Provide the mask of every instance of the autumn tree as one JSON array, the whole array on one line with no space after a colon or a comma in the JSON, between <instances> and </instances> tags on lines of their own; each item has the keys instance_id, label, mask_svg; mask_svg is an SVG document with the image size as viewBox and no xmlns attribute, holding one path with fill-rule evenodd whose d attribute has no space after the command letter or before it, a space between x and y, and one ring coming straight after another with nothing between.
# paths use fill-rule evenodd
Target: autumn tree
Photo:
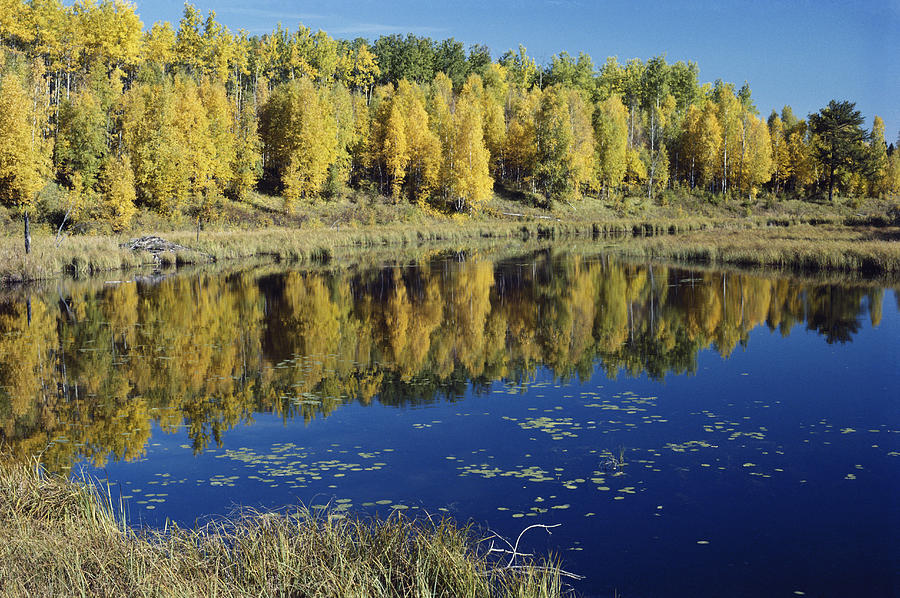
<instances>
[{"instance_id":1,"label":"autumn tree","mask_svg":"<svg viewBox=\"0 0 900 598\"><path fill-rule=\"evenodd\" d=\"M612 95L600 103L594 115L594 125L596 133L597 165L599 181L608 196L620 186L624 179L626 167L626 153L628 137L628 119L627 112L618 95Z\"/></svg>"},{"instance_id":2,"label":"autumn tree","mask_svg":"<svg viewBox=\"0 0 900 598\"><path fill-rule=\"evenodd\" d=\"M291 212L296 201L302 198L314 198L319 195L328 176L329 168L336 158L336 125L330 104L308 79L302 78L277 86L260 114L260 131L266 158L265 167L280 183L284 191L285 208Z\"/></svg>"},{"instance_id":3,"label":"autumn tree","mask_svg":"<svg viewBox=\"0 0 900 598\"><path fill-rule=\"evenodd\" d=\"M457 211L462 211L466 206L473 207L490 197L493 185L489 170L490 154L484 142L482 117L479 105L462 96L458 101L453 116L452 147L447 154L448 166L447 194L454 203Z\"/></svg>"},{"instance_id":4,"label":"autumn tree","mask_svg":"<svg viewBox=\"0 0 900 598\"><path fill-rule=\"evenodd\" d=\"M876 115L873 122L873 127L869 139L869 163L868 174L869 194L876 196L885 193L885 180L887 176L888 159L887 150L887 145L885 141L885 126L882 118Z\"/></svg>"},{"instance_id":5,"label":"autumn tree","mask_svg":"<svg viewBox=\"0 0 900 598\"><path fill-rule=\"evenodd\" d=\"M365 94L368 99L373 86L381 73L376 57L367 44L363 43L357 47L355 51L351 54L350 65L346 78L348 86Z\"/></svg>"},{"instance_id":6,"label":"autumn tree","mask_svg":"<svg viewBox=\"0 0 900 598\"><path fill-rule=\"evenodd\" d=\"M101 182L103 219L117 232L127 229L136 211L136 195L134 175L130 160L126 154L121 156L107 158L101 170Z\"/></svg>"},{"instance_id":7,"label":"autumn tree","mask_svg":"<svg viewBox=\"0 0 900 598\"><path fill-rule=\"evenodd\" d=\"M175 43L175 55L178 65L192 75L199 72L204 52L201 28L202 20L202 13L193 5L186 2L184 6L183 16L178 27Z\"/></svg>"},{"instance_id":8,"label":"autumn tree","mask_svg":"<svg viewBox=\"0 0 900 598\"><path fill-rule=\"evenodd\" d=\"M537 144L536 167L535 174L540 190L546 198L567 194L572 190L571 179L569 175L569 156L574 140L569 118L569 114L565 90L556 86L545 89L542 95L539 109L536 115L535 133Z\"/></svg>"},{"instance_id":9,"label":"autumn tree","mask_svg":"<svg viewBox=\"0 0 900 598\"><path fill-rule=\"evenodd\" d=\"M718 123L721 128L721 140L719 147L721 152L719 173L721 177L721 193L727 193L729 186L729 178L733 173L736 156L740 156L741 120L742 108L741 103L735 94L733 84L723 82L719 80L715 84L712 94L712 99L715 104Z\"/></svg>"},{"instance_id":10,"label":"autumn tree","mask_svg":"<svg viewBox=\"0 0 900 598\"><path fill-rule=\"evenodd\" d=\"M194 106L186 115L177 115L177 96L174 85L168 79L159 84L140 83L132 87L125 96L122 123L122 134L124 145L131 159L138 199L146 205L165 215L174 215L182 208L191 191L192 181L196 177L186 169L190 161L188 153L197 150L185 147L185 142L194 135L192 131L183 129L195 125L200 118L200 111ZM182 105L186 90L182 83Z\"/></svg>"},{"instance_id":11,"label":"autumn tree","mask_svg":"<svg viewBox=\"0 0 900 598\"><path fill-rule=\"evenodd\" d=\"M470 75L462 89L461 93L479 105L481 111L484 139L491 156L491 171L493 176L501 178L504 168L504 146L506 134L506 125L504 111L504 103L509 92L506 68L494 63L485 69L483 77L477 74Z\"/></svg>"},{"instance_id":12,"label":"autumn tree","mask_svg":"<svg viewBox=\"0 0 900 598\"><path fill-rule=\"evenodd\" d=\"M888 158L884 183L886 193L893 197L900 195L900 152L895 150Z\"/></svg>"},{"instance_id":13,"label":"autumn tree","mask_svg":"<svg viewBox=\"0 0 900 598\"><path fill-rule=\"evenodd\" d=\"M693 189L695 171L700 182L705 185L712 185L720 163L720 149L722 142L722 129L718 119L716 106L714 102L707 100L700 106L694 105L690 106L686 115L682 143L691 159L691 185Z\"/></svg>"},{"instance_id":14,"label":"autumn tree","mask_svg":"<svg viewBox=\"0 0 900 598\"><path fill-rule=\"evenodd\" d=\"M143 24L138 17L134 4L121 0L102 0L95 4L94 0L79 0L72 6L79 21L83 54L82 60L86 66L101 65L109 72L117 68L123 69L135 67L141 58Z\"/></svg>"},{"instance_id":15,"label":"autumn tree","mask_svg":"<svg viewBox=\"0 0 900 598\"><path fill-rule=\"evenodd\" d=\"M441 162L441 148L439 139L430 127L425 105L424 90L405 81L401 81L392 101L399 105L404 118L406 139L409 156L407 182L411 199L421 205L438 186Z\"/></svg>"},{"instance_id":16,"label":"autumn tree","mask_svg":"<svg viewBox=\"0 0 900 598\"><path fill-rule=\"evenodd\" d=\"M754 116L750 115L745 119L742 159L738 183L741 189L750 197L755 196L759 186L771 180L773 171L772 144L766 123Z\"/></svg>"},{"instance_id":17,"label":"autumn tree","mask_svg":"<svg viewBox=\"0 0 900 598\"><path fill-rule=\"evenodd\" d=\"M143 49L142 53L145 61L157 65L165 72L174 62L176 42L176 35L169 22L157 22L152 25L149 31L144 33L142 39Z\"/></svg>"},{"instance_id":18,"label":"autumn tree","mask_svg":"<svg viewBox=\"0 0 900 598\"><path fill-rule=\"evenodd\" d=\"M506 163L507 178L520 188L523 184L530 183L532 192L536 192L537 181L535 175L537 164L537 147L536 114L541 101L542 93L538 88L527 92L519 90L510 90L509 113L504 152Z\"/></svg>"},{"instance_id":19,"label":"autumn tree","mask_svg":"<svg viewBox=\"0 0 900 598\"><path fill-rule=\"evenodd\" d=\"M389 182L390 193L396 203L398 202L405 182L406 173L410 160L410 152L406 129L407 123L403 113L401 103L394 101L396 93L391 90L389 99L382 99L378 109L377 123L380 125L378 138L380 142L380 149L379 156Z\"/></svg>"},{"instance_id":20,"label":"autumn tree","mask_svg":"<svg viewBox=\"0 0 900 598\"><path fill-rule=\"evenodd\" d=\"M526 47L520 44L517 51L507 50L500 59L500 64L506 68L509 74L509 79L511 84L519 89L527 91L538 82L539 69L534 60L528 56Z\"/></svg>"},{"instance_id":21,"label":"autumn tree","mask_svg":"<svg viewBox=\"0 0 900 598\"><path fill-rule=\"evenodd\" d=\"M780 186L783 187L790 174L789 151L783 123L777 112L773 111L768 120L769 133L772 147L771 148L773 167L773 191L777 194Z\"/></svg>"},{"instance_id":22,"label":"autumn tree","mask_svg":"<svg viewBox=\"0 0 900 598\"><path fill-rule=\"evenodd\" d=\"M80 91L70 99L63 102L60 110L55 148L55 160L57 169L62 177L69 179L76 173L80 175L84 185L89 188L93 187L98 177L101 166L107 153L106 114L103 110L98 99L88 87Z\"/></svg>"},{"instance_id":23,"label":"autumn tree","mask_svg":"<svg viewBox=\"0 0 900 598\"><path fill-rule=\"evenodd\" d=\"M232 163L230 167L231 175L230 184L227 191L232 198L243 199L249 191L255 187L260 177L262 168L262 159L260 151L260 141L258 133L258 121L254 105L250 102L245 102L234 124L234 149Z\"/></svg>"},{"instance_id":24,"label":"autumn tree","mask_svg":"<svg viewBox=\"0 0 900 598\"><path fill-rule=\"evenodd\" d=\"M0 203L19 212L23 217L25 254L29 253L31 248L30 223L30 213L34 206L37 193L43 186L49 167L49 146L44 136L46 117L40 108L35 108L36 101L27 93L19 76L9 71L0 79ZM40 93L39 78L37 84ZM40 70L35 75L40 76Z\"/></svg>"}]
</instances>

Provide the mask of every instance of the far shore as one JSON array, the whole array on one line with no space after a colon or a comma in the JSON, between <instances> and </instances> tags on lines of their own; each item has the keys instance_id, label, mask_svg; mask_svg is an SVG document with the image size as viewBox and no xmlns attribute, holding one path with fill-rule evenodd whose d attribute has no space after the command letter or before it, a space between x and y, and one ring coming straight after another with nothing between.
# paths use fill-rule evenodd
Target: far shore
<instances>
[{"instance_id":1,"label":"far shore","mask_svg":"<svg viewBox=\"0 0 900 598\"><path fill-rule=\"evenodd\" d=\"M638 199L612 205L596 200L557 203L550 209L520 207L496 198L473 215L440 216L412 206L393 206L372 198L367 204L348 201L321 204L274 221L262 195L257 203L240 204L230 218L192 229L189 221L165 221L146 213L130 230L116 235L93 230L80 234L61 234L48 226L36 226L30 254L25 255L18 223L7 219L0 242L0 284L8 285L72 275L81 276L138 268L154 268L255 259L298 263L330 260L378 250L423 250L523 247L538 240L562 249L573 244L595 243L606 251L643 259L659 259L696 264L756 266L796 272L824 271L900 279L900 209L890 200L870 200L858 206L792 201L770 207L733 204L690 206L643 205ZM180 247L169 250L132 250L127 246L130 239L154 235Z\"/></svg>"}]
</instances>

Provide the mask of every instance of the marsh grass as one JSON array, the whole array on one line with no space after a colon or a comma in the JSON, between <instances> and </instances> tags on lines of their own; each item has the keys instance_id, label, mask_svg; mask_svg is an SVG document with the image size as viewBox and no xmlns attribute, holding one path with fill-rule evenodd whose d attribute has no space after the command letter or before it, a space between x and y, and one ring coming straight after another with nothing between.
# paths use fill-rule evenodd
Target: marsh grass
<instances>
[{"instance_id":1,"label":"marsh grass","mask_svg":"<svg viewBox=\"0 0 900 598\"><path fill-rule=\"evenodd\" d=\"M52 229L36 224L32 254L24 256L18 223L9 220L0 232L0 283L52 279L66 273L78 276L142 266L170 266L255 258L301 262L320 261L354 252L385 248L432 248L452 245L509 246L538 239L563 245L582 240L660 237L652 243L632 244L628 254L703 262L777 265L789 262L803 268L894 270L896 239L878 238L874 224L881 228L896 227L896 207L890 202L873 200L864 210L843 205L822 205L794 200L781 202L771 208L732 201L716 205L693 198L682 198L661 206L642 198L627 198L613 203L590 197L574 202L556 202L549 208L525 205L500 193L474 214L449 216L407 204L393 205L357 194L349 198L307 206L296 214L284 214L277 198L254 193L246 202L228 202L219 221L205 224L200 234L188 220L169 221L144 210L129 235L72 235L57 239ZM761 237L777 240L777 245L754 243L754 235L727 235L732 231L763 231L812 227L838 231L850 224L857 233L835 246L820 234L816 251L807 251L765 231ZM153 233L194 250L153 255L120 248L127 239Z\"/></svg>"},{"instance_id":2,"label":"marsh grass","mask_svg":"<svg viewBox=\"0 0 900 598\"><path fill-rule=\"evenodd\" d=\"M754 266L799 272L810 271L853 272L872 275L889 274L895 278L900 272L900 227L849 227L824 225L814 226L806 224L789 227L772 227L750 231L714 230L693 232L675 237L656 237L632 240L615 248L618 253L643 259L667 259L681 262Z\"/></svg>"},{"instance_id":3,"label":"marsh grass","mask_svg":"<svg viewBox=\"0 0 900 598\"><path fill-rule=\"evenodd\" d=\"M6 463L0 465L0 592L5 596L216 596L367 597L554 597L563 595L560 570L556 564L520 560L515 567L491 557L471 527L460 527L447 520L412 520L397 514L385 520L364 521L327 512L314 514L307 510L278 514L245 514L192 530L170 525L163 531L136 531L126 525L122 510L103 485L75 483L45 473L34 465Z\"/></svg>"}]
</instances>

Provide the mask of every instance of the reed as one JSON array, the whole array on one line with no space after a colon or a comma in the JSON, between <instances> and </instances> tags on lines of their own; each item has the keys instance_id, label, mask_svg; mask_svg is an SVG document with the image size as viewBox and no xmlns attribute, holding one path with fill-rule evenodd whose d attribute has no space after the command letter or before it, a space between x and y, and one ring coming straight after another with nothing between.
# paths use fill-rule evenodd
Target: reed
<instances>
[{"instance_id":1,"label":"reed","mask_svg":"<svg viewBox=\"0 0 900 598\"><path fill-rule=\"evenodd\" d=\"M37 465L0 464L0 593L5 596L218 596L223 597L266 596L316 597L479 597L483 596L553 598L564 594L563 573L555 562L537 562L518 555L515 566L495 557L470 526L459 526L448 520L413 520L397 514L385 520L362 520L331 512L315 513L302 509L289 513L248 513L191 530L169 525L164 531L136 531L126 524L122 509L103 486L74 482L45 473Z\"/></svg>"},{"instance_id":2,"label":"reed","mask_svg":"<svg viewBox=\"0 0 900 598\"><path fill-rule=\"evenodd\" d=\"M380 248L430 248L452 244L510 246L538 239L561 245L583 240L653 237L652 243L626 244L628 254L699 262L774 265L785 264L804 269L821 268L843 270L863 269L894 271L896 239L883 233L897 230L896 208L888 201L878 201L862 211L797 201L783 202L770 209L742 207L737 203L711 204L686 199L676 205L659 206L642 200L624 201L617 208L595 198L555 204L549 211L496 197L471 216L448 216L412 205L390 205L368 198L309 206L302 214L288 215L278 210L274 199L260 195L252 202L231 202L224 217L198 233L187 221L168 221L144 211L130 234L58 236L46 226L36 226L32 254L24 255L17 225L8 223L0 235L0 284L53 278L68 272L77 276L143 266L166 266L263 258L279 261L315 261ZM120 247L127 239L146 234L155 234L195 250L153 255ZM770 231L799 229L803 234L811 228L823 231L814 249L794 245ZM777 246L753 241L757 237L777 240ZM829 243L828 234L842 236L841 244ZM728 234L736 231L753 231L749 234Z\"/></svg>"},{"instance_id":3,"label":"reed","mask_svg":"<svg viewBox=\"0 0 900 598\"><path fill-rule=\"evenodd\" d=\"M636 239L615 248L618 253L644 259L667 259L682 262L755 266L800 272L809 271L854 272L865 274L900 274L900 228L894 227L871 228L800 225L786 228L769 228L752 231L734 231L720 230L695 232L673 237L656 237L645 239Z\"/></svg>"}]
</instances>

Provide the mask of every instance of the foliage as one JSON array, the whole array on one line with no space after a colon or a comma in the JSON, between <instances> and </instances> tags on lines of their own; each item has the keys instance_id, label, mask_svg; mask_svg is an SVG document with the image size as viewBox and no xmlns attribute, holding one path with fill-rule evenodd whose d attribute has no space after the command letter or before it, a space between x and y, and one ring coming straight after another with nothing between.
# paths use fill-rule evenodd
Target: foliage
<instances>
[{"instance_id":1,"label":"foliage","mask_svg":"<svg viewBox=\"0 0 900 598\"><path fill-rule=\"evenodd\" d=\"M126 158L133 172L136 204L175 220L185 209L211 220L222 207L219 197L246 198L257 189L284 194L283 211L289 214L299 205L374 190L398 203L440 208L475 206L497 188L534 197L575 199L601 192L610 200L626 188L653 201L680 187L717 202L734 194L806 197L834 187L855 197L890 194L895 187L881 119L876 118L871 136L861 129L861 117L850 102L833 102L806 121L798 119L788 105L762 125L747 82L738 89L725 80L701 86L696 62L668 63L664 54L620 63L612 56L597 67L591 55L562 52L539 65L522 44L493 60L487 47L412 35L384 35L375 40L340 40L301 24L258 35L229 31L215 16L187 3L175 28L168 22L155 22L144 31L134 5L122 0L79 0L68 6L56 1L1 0L0 9L0 79L5 80L1 193L4 204L23 214L38 190L52 180L69 187L73 203L92 203L101 191L103 165ZM120 229L128 211L82 210L80 215Z\"/></svg>"},{"instance_id":2,"label":"foliage","mask_svg":"<svg viewBox=\"0 0 900 598\"><path fill-rule=\"evenodd\" d=\"M865 143L869 137L861 126L863 119L859 111L855 110L855 102L838 102L832 99L827 107L823 108L817 113L809 116L810 132L818 138L813 146L815 155L828 170L829 201L833 201L833 191L837 175L861 172L866 166L867 157Z\"/></svg>"}]
</instances>

